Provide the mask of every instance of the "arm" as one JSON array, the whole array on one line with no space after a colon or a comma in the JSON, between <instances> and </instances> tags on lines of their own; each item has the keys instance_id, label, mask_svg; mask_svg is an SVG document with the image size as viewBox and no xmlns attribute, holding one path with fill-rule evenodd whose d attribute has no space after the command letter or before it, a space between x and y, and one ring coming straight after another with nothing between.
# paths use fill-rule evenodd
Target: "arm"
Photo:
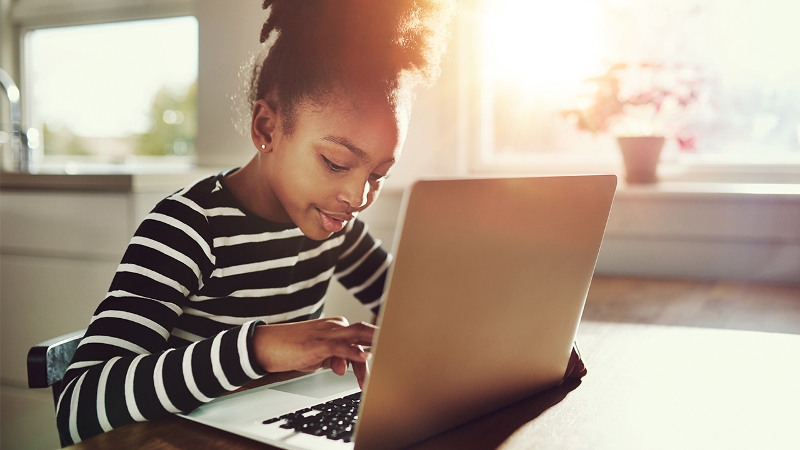
<instances>
[{"instance_id":1,"label":"arm","mask_svg":"<svg viewBox=\"0 0 800 450\"><path fill-rule=\"evenodd\" d=\"M252 344L256 323L251 322L182 348L168 349L167 341L180 315L187 296L198 289L205 275L213 271L213 260L204 216L184 203L169 199L164 201L146 218L133 238L117 271L108 294L96 311L63 381L64 388L57 406L57 426L64 442L76 442L131 422L156 419L181 411L188 411L263 374L263 369L255 362Z\"/></svg>"},{"instance_id":2,"label":"arm","mask_svg":"<svg viewBox=\"0 0 800 450\"><path fill-rule=\"evenodd\" d=\"M343 375L348 363L352 363L358 382L362 385L368 373L366 362L369 355L361 346L370 345L376 326L363 323L350 325L343 316L296 323L257 326L254 346L257 362L269 372L291 370L313 370L321 367L330 368L339 375ZM334 275L358 299L376 314L379 309L388 268L391 258L367 232L366 225L355 219L348 227L339 253Z\"/></svg>"},{"instance_id":3,"label":"arm","mask_svg":"<svg viewBox=\"0 0 800 450\"><path fill-rule=\"evenodd\" d=\"M354 373L361 388L368 372L366 363L369 355L361 346L371 344L376 327L365 322L349 325L345 317L332 317L301 322L258 326L254 340L255 355L260 366L271 372L278 372L291 370L312 371L323 367L330 368L339 375L345 375L348 362L353 364Z\"/></svg>"},{"instance_id":4,"label":"arm","mask_svg":"<svg viewBox=\"0 0 800 450\"><path fill-rule=\"evenodd\" d=\"M341 284L363 304L377 314L379 310L383 296L388 271L392 258L381 246L381 242L372 238L365 223L355 219L346 234L346 238L342 245L342 250L335 269L334 276Z\"/></svg>"}]
</instances>

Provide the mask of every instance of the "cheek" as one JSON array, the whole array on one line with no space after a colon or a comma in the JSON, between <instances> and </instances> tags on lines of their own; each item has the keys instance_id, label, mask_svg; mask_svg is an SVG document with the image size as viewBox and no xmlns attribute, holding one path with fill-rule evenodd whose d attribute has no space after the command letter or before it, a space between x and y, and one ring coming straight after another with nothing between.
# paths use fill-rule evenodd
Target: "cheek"
<instances>
[{"instance_id":1,"label":"cheek","mask_svg":"<svg viewBox=\"0 0 800 450\"><path fill-rule=\"evenodd\" d=\"M329 185L326 178L326 174L315 159L310 156L299 158L292 164L292 172L290 176L292 183L300 193L307 194L324 191L325 187Z\"/></svg>"},{"instance_id":2,"label":"cheek","mask_svg":"<svg viewBox=\"0 0 800 450\"><path fill-rule=\"evenodd\" d=\"M369 182L369 189L367 199L367 206L371 205L378 197L383 183L375 182Z\"/></svg>"},{"instance_id":3,"label":"cheek","mask_svg":"<svg viewBox=\"0 0 800 450\"><path fill-rule=\"evenodd\" d=\"M325 185L316 177L314 172L307 169L308 163L304 158L290 157L286 157L277 172L273 172L273 176L279 181L273 188L286 209L294 211L293 214L305 209L308 203L314 201L319 192L321 186Z\"/></svg>"}]
</instances>

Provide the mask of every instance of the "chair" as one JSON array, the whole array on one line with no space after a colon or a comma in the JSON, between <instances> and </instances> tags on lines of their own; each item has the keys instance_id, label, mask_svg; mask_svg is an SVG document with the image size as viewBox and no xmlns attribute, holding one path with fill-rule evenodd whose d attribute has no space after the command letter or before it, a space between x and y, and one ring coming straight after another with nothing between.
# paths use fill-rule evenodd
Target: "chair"
<instances>
[{"instance_id":1,"label":"chair","mask_svg":"<svg viewBox=\"0 0 800 450\"><path fill-rule=\"evenodd\" d=\"M58 399L63 389L62 382L64 375L77 348L86 331L83 329L48 340L31 347L27 356L27 371L29 388L44 388L51 387L54 404L54 408L57 407ZM61 439L61 446L64 447L68 444Z\"/></svg>"},{"instance_id":2,"label":"chair","mask_svg":"<svg viewBox=\"0 0 800 450\"><path fill-rule=\"evenodd\" d=\"M29 388L46 388L51 387L55 407L62 390L61 382L80 341L83 337L86 329L70 333L39 343L30 349L27 356L27 371Z\"/></svg>"}]
</instances>

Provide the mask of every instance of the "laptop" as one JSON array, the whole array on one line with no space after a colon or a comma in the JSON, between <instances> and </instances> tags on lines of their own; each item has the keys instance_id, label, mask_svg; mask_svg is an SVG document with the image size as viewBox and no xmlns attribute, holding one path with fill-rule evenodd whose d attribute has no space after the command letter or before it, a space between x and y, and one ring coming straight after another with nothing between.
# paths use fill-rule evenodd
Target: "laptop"
<instances>
[{"instance_id":1,"label":"laptop","mask_svg":"<svg viewBox=\"0 0 800 450\"><path fill-rule=\"evenodd\" d=\"M591 281L617 182L615 175L419 180L405 194L393 252L395 259L388 278L385 302L378 318L379 329L372 346L371 372L362 393L352 372L340 377L328 370L218 398L183 417L278 447L289 449L394 449L404 447L560 383L564 374Z\"/></svg>"}]
</instances>

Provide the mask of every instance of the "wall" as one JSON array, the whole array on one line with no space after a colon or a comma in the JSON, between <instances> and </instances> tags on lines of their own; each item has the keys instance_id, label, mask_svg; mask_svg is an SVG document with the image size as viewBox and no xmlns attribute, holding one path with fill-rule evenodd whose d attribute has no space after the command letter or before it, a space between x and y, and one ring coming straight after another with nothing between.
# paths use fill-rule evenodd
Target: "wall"
<instances>
[{"instance_id":1,"label":"wall","mask_svg":"<svg viewBox=\"0 0 800 450\"><path fill-rule=\"evenodd\" d=\"M226 167L244 165L253 153L253 143L236 131L232 122L234 102L231 100L245 80L239 80L239 69L251 56L260 50L259 35L265 16L258 2L201 0L195 3L195 13L198 20L199 30L198 107L198 133L195 141L198 163L203 166Z\"/></svg>"}]
</instances>

